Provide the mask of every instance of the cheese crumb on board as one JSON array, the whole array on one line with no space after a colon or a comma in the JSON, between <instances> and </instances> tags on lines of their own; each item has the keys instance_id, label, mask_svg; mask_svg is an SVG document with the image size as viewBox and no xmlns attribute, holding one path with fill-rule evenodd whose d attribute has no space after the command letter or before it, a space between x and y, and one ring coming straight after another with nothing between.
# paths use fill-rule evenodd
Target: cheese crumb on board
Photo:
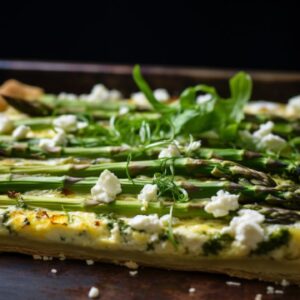
<instances>
[{"instance_id":1,"label":"cheese crumb on board","mask_svg":"<svg viewBox=\"0 0 300 300\"><path fill-rule=\"evenodd\" d=\"M235 287L241 286L241 283L240 282L228 281L227 280L226 285L231 286L237 286Z\"/></svg>"},{"instance_id":2,"label":"cheese crumb on board","mask_svg":"<svg viewBox=\"0 0 300 300\"><path fill-rule=\"evenodd\" d=\"M99 290L98 288L93 286L94 287L91 287L88 293L88 297L91 298L97 298L99 295Z\"/></svg>"}]
</instances>

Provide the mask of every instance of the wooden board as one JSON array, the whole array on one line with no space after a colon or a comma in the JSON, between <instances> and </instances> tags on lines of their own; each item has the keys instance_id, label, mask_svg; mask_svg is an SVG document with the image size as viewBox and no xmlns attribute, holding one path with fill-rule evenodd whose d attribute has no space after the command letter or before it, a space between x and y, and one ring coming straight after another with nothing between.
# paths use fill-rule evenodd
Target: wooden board
<instances>
[{"instance_id":1,"label":"wooden board","mask_svg":"<svg viewBox=\"0 0 300 300\"><path fill-rule=\"evenodd\" d=\"M84 261L37 261L27 256L15 254L0 254L0 299L40 299L88 299L87 294L91 286L97 286L100 291L100 299L119 299L123 300L136 299L147 299L151 300L170 299L178 300L183 299L254 299L256 294L262 294L264 299L299 299L300 288L295 286L284 288L284 295L266 295L266 289L269 284L256 281L250 281L230 278L222 275L161 270L149 268L140 268L136 277L129 276L129 270L124 267L98 263L88 267ZM76 64L11 61L0 61L0 82L10 78L15 78L28 83L42 86L49 92L58 92L63 91L79 93L88 92L95 83L102 82L113 88L121 89L126 95L136 90L131 78L131 67L87 64ZM227 80L235 72L231 70L219 70L176 68L147 67L143 70L154 87L165 87L176 94L186 86L202 82L216 85L222 92L227 93ZM255 86L255 98L264 98L284 101L289 97L300 93L300 73L264 72L251 71ZM236 281L242 284L238 287L226 286L226 281ZM189 287L195 287L195 293L189 294ZM52 268L57 269L57 274L50 273ZM282 291L282 286L271 285Z\"/></svg>"}]
</instances>

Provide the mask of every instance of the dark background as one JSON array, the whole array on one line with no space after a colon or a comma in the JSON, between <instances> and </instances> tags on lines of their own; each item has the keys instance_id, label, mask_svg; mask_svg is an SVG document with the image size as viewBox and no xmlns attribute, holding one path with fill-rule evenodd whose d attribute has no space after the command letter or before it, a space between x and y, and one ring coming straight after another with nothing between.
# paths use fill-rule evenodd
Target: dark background
<instances>
[{"instance_id":1,"label":"dark background","mask_svg":"<svg viewBox=\"0 0 300 300\"><path fill-rule=\"evenodd\" d=\"M97 1L97 5L87 1L81 1L77 4L73 1L66 6L59 4L47 4L43 0L36 4L25 1L19 4L14 3L1 6L0 23L1 33L0 38L0 59L22 59L122 63L158 64L236 68L300 70L300 50L299 43L300 15L296 3L285 1L180 1L174 2L140 0L139 2L126 1Z\"/></svg>"}]
</instances>

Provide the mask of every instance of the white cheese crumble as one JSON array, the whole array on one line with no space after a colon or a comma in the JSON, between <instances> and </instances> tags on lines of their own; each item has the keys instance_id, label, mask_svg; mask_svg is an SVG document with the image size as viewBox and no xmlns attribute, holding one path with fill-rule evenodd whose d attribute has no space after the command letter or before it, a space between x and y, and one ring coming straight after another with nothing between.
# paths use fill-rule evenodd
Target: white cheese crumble
<instances>
[{"instance_id":1,"label":"white cheese crumble","mask_svg":"<svg viewBox=\"0 0 300 300\"><path fill-rule=\"evenodd\" d=\"M252 136L254 140L253 141L256 145L258 149L271 150L269 151L279 152L285 148L287 144L287 143L284 139L277 135L275 135L271 133L274 127L274 123L271 121L269 121L265 123L260 125L259 129L252 134Z\"/></svg>"},{"instance_id":2,"label":"white cheese crumble","mask_svg":"<svg viewBox=\"0 0 300 300\"><path fill-rule=\"evenodd\" d=\"M153 214L151 215L137 215L130 219L129 218L128 224L134 229L139 230L143 230L148 232L155 233L161 231L162 227L162 225L159 218L157 214Z\"/></svg>"},{"instance_id":3,"label":"white cheese crumble","mask_svg":"<svg viewBox=\"0 0 300 300\"><path fill-rule=\"evenodd\" d=\"M180 156L180 152L177 145L174 144L176 143L172 143L166 148L162 149L160 153L159 154L158 158L167 158L178 157Z\"/></svg>"},{"instance_id":4,"label":"white cheese crumble","mask_svg":"<svg viewBox=\"0 0 300 300\"><path fill-rule=\"evenodd\" d=\"M139 265L135 262L133 261L127 261L124 263L124 267L125 266L130 269L134 270L138 269Z\"/></svg>"},{"instance_id":5,"label":"white cheese crumble","mask_svg":"<svg viewBox=\"0 0 300 300\"><path fill-rule=\"evenodd\" d=\"M229 226L223 229L223 233L230 233L234 235L237 242L244 246L249 250L254 250L259 242L263 241L264 237L264 230L261 225L265 218L262 214L254 210L248 209L243 209L238 212L239 216L232 219Z\"/></svg>"},{"instance_id":6,"label":"white cheese crumble","mask_svg":"<svg viewBox=\"0 0 300 300\"><path fill-rule=\"evenodd\" d=\"M94 201L98 202L109 203L115 200L117 194L121 193L122 192L121 185L119 180L113 173L108 170L104 170L99 177L99 178L96 184L91 190L91 194Z\"/></svg>"},{"instance_id":7,"label":"white cheese crumble","mask_svg":"<svg viewBox=\"0 0 300 300\"><path fill-rule=\"evenodd\" d=\"M292 114L299 114L300 112L300 95L296 96L295 96L289 99L288 101L287 108L286 106L287 112L288 112Z\"/></svg>"},{"instance_id":8,"label":"white cheese crumble","mask_svg":"<svg viewBox=\"0 0 300 300\"><path fill-rule=\"evenodd\" d=\"M246 111L248 111L254 114L255 113L270 112L275 111L281 106L277 103L268 101L260 100L258 101L252 101L248 103L246 107Z\"/></svg>"},{"instance_id":9,"label":"white cheese crumble","mask_svg":"<svg viewBox=\"0 0 300 300\"><path fill-rule=\"evenodd\" d=\"M281 295L285 293L283 292L285 291L281 290L276 289L274 292L274 294L280 294Z\"/></svg>"},{"instance_id":10,"label":"white cheese crumble","mask_svg":"<svg viewBox=\"0 0 300 300\"><path fill-rule=\"evenodd\" d=\"M88 260L86 260L86 264L89 265L94 265L94 261L90 259Z\"/></svg>"},{"instance_id":11,"label":"white cheese crumble","mask_svg":"<svg viewBox=\"0 0 300 300\"><path fill-rule=\"evenodd\" d=\"M70 100L72 101L77 99L79 97L75 94L71 93L61 92L62 93L58 94L57 98L60 100Z\"/></svg>"},{"instance_id":12,"label":"white cheese crumble","mask_svg":"<svg viewBox=\"0 0 300 300\"><path fill-rule=\"evenodd\" d=\"M119 115L125 115L129 112L129 108L126 106L121 106L119 110Z\"/></svg>"},{"instance_id":13,"label":"white cheese crumble","mask_svg":"<svg viewBox=\"0 0 300 300\"><path fill-rule=\"evenodd\" d=\"M14 130L12 134L13 139L16 140L20 140L25 139L30 131L30 127L29 127L25 125L21 125L14 129Z\"/></svg>"},{"instance_id":14,"label":"white cheese crumble","mask_svg":"<svg viewBox=\"0 0 300 300\"><path fill-rule=\"evenodd\" d=\"M107 100L114 101L122 99L122 95L120 91L114 89L112 90L107 89L106 85L101 84L98 84L94 85L90 93L88 94L84 94L80 95L80 99L81 99L87 102L94 103L100 102L107 101Z\"/></svg>"},{"instance_id":15,"label":"white cheese crumble","mask_svg":"<svg viewBox=\"0 0 300 300\"><path fill-rule=\"evenodd\" d=\"M228 281L227 280L226 285L231 286L241 286L241 283L240 282Z\"/></svg>"},{"instance_id":16,"label":"white cheese crumble","mask_svg":"<svg viewBox=\"0 0 300 300\"><path fill-rule=\"evenodd\" d=\"M223 190L219 190L216 196L211 196L211 201L206 204L204 208L206 212L213 214L214 217L222 217L228 215L229 211L233 211L238 209L239 205L238 201L239 197L239 195L231 194L228 192Z\"/></svg>"},{"instance_id":17,"label":"white cheese crumble","mask_svg":"<svg viewBox=\"0 0 300 300\"><path fill-rule=\"evenodd\" d=\"M196 288L192 287L189 288L189 293L192 294L196 292Z\"/></svg>"},{"instance_id":18,"label":"white cheese crumble","mask_svg":"<svg viewBox=\"0 0 300 300\"><path fill-rule=\"evenodd\" d=\"M53 269L55 268L51 269L51 273L54 274L58 273L57 272L57 269Z\"/></svg>"},{"instance_id":19,"label":"white cheese crumble","mask_svg":"<svg viewBox=\"0 0 300 300\"><path fill-rule=\"evenodd\" d=\"M186 146L186 150L188 153L193 152L197 150L201 147L201 142L200 140L198 141L191 141L187 147Z\"/></svg>"},{"instance_id":20,"label":"white cheese crumble","mask_svg":"<svg viewBox=\"0 0 300 300\"><path fill-rule=\"evenodd\" d=\"M66 145L68 140L67 137L67 136L64 130L58 128L57 127L56 132L55 136L52 139L53 145L56 146L64 146Z\"/></svg>"},{"instance_id":21,"label":"white cheese crumble","mask_svg":"<svg viewBox=\"0 0 300 300\"><path fill-rule=\"evenodd\" d=\"M88 293L88 297L91 298L97 298L99 295L99 290L98 288L93 286L94 287L91 287Z\"/></svg>"},{"instance_id":22,"label":"white cheese crumble","mask_svg":"<svg viewBox=\"0 0 300 300\"><path fill-rule=\"evenodd\" d=\"M202 95L199 95L196 99L196 103L199 105L203 104L211 100L212 99L212 95L210 94L206 94Z\"/></svg>"},{"instance_id":23,"label":"white cheese crumble","mask_svg":"<svg viewBox=\"0 0 300 300\"><path fill-rule=\"evenodd\" d=\"M143 109L151 109L152 107L148 100L144 94L145 93L140 92L136 92L136 93L131 94L131 98L138 108Z\"/></svg>"},{"instance_id":24,"label":"white cheese crumble","mask_svg":"<svg viewBox=\"0 0 300 300\"><path fill-rule=\"evenodd\" d=\"M0 132L1 134L5 134L9 133L13 130L14 126L12 120L5 115L4 114L0 114Z\"/></svg>"},{"instance_id":25,"label":"white cheese crumble","mask_svg":"<svg viewBox=\"0 0 300 300\"><path fill-rule=\"evenodd\" d=\"M129 271L129 275L133 277L135 277L138 273L138 271L136 270L132 271Z\"/></svg>"},{"instance_id":26,"label":"white cheese crumble","mask_svg":"<svg viewBox=\"0 0 300 300\"><path fill-rule=\"evenodd\" d=\"M155 184L146 184L140 192L138 196L138 200L141 202L142 206L141 210L146 210L147 206L148 208L148 203L151 201L155 201L157 200L158 186Z\"/></svg>"},{"instance_id":27,"label":"white cheese crumble","mask_svg":"<svg viewBox=\"0 0 300 300\"><path fill-rule=\"evenodd\" d=\"M255 298L253 299L256 300L262 300L262 294L256 294Z\"/></svg>"},{"instance_id":28,"label":"white cheese crumble","mask_svg":"<svg viewBox=\"0 0 300 300\"><path fill-rule=\"evenodd\" d=\"M153 90L155 91L153 92L156 99L161 102L165 102L169 100L170 98L170 96L167 90L162 88L158 88L160 89Z\"/></svg>"},{"instance_id":29,"label":"white cheese crumble","mask_svg":"<svg viewBox=\"0 0 300 300\"><path fill-rule=\"evenodd\" d=\"M275 290L273 286L267 286L267 290L266 293L269 294L274 294L274 292Z\"/></svg>"},{"instance_id":30,"label":"white cheese crumble","mask_svg":"<svg viewBox=\"0 0 300 300\"><path fill-rule=\"evenodd\" d=\"M77 117L74 115L61 115L53 120L53 125L55 128L59 128L65 131L66 132L73 132L77 130Z\"/></svg>"},{"instance_id":31,"label":"white cheese crumble","mask_svg":"<svg viewBox=\"0 0 300 300\"><path fill-rule=\"evenodd\" d=\"M285 279L282 279L281 284L281 286L286 287L290 285L290 282Z\"/></svg>"}]
</instances>

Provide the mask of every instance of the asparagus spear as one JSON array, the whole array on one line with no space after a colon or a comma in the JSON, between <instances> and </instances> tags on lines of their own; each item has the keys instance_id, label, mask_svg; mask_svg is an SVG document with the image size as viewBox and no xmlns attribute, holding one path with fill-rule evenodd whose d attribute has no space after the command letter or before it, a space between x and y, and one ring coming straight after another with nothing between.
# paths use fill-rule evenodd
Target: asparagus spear
<instances>
[{"instance_id":1,"label":"asparagus spear","mask_svg":"<svg viewBox=\"0 0 300 300\"><path fill-rule=\"evenodd\" d=\"M60 197L53 197L26 195L18 195L14 198L10 196L0 195L0 208L8 208L14 206L24 206L29 209L33 209L42 208L52 210L69 212L72 211L81 211L92 212L97 214L106 213L113 213L118 215L130 217L141 214L141 203L134 198L130 197L119 199L111 203L107 204L90 205L87 198L82 196L74 198ZM173 208L173 217L182 218L192 218L199 217L205 219L215 219L211 214L207 213L204 209L205 202L201 199L196 199L193 201L182 203L176 203L164 201L162 202L149 202L147 210L142 212L142 214L157 214L161 216L169 214L171 205ZM244 205L240 208L245 208L254 209L266 216L265 223L284 224L292 224L300 220L300 212L283 209L266 207L257 204L253 205ZM221 219L228 221L236 214L232 213L231 214Z\"/></svg>"},{"instance_id":2,"label":"asparagus spear","mask_svg":"<svg viewBox=\"0 0 300 300\"><path fill-rule=\"evenodd\" d=\"M225 178L236 180L240 178L246 178L250 180L257 180L261 185L274 186L275 183L271 177L264 173L240 165L230 161L223 161L215 159L206 160L186 158L175 158L173 159L164 159L141 161L133 161L128 164L125 162L121 162L103 163L98 165L86 164L83 165L69 164L57 166L0 166L0 173L29 174L69 175L82 177L87 176L97 176L106 169L110 170L119 177L126 177L128 172L129 172L131 176L144 175L152 175L157 172L163 172L172 169L176 175L185 175L197 177L202 177Z\"/></svg>"},{"instance_id":3,"label":"asparagus spear","mask_svg":"<svg viewBox=\"0 0 300 300\"><path fill-rule=\"evenodd\" d=\"M173 182L178 186L184 188L187 192L190 198L205 198L213 196L221 189L226 190L232 193L238 193L241 195L240 199L241 203L253 203L254 201L275 204L281 207L292 208L300 208L300 195L298 186L280 187L269 187L254 185L244 182L236 183L228 181L202 181L190 179L178 179ZM44 176L24 176L9 174L0 176L0 192L9 192L7 191L22 192L32 190L42 190L59 189L63 191L68 191L84 193L89 192L96 183L98 178L94 177L79 178L64 176L60 177ZM133 182L128 179L120 179L123 194L138 194L145 184L153 184L152 178L142 179L137 178Z\"/></svg>"}]
</instances>

